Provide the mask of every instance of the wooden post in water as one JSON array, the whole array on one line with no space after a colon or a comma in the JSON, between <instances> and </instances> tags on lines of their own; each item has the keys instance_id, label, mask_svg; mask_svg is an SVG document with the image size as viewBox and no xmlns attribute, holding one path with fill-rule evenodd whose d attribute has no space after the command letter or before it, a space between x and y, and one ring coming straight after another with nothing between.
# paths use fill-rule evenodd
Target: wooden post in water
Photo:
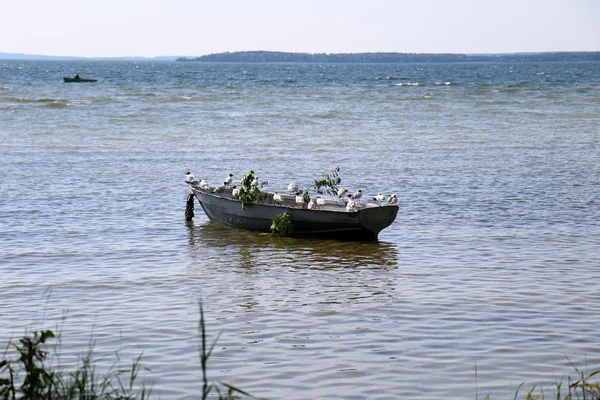
<instances>
[{"instance_id":1,"label":"wooden post in water","mask_svg":"<svg viewBox=\"0 0 600 400\"><path fill-rule=\"evenodd\" d=\"M194 199L195 197L193 193L189 193L186 204L186 208L185 213L186 221L192 221L192 220L195 215L194 214Z\"/></svg>"}]
</instances>

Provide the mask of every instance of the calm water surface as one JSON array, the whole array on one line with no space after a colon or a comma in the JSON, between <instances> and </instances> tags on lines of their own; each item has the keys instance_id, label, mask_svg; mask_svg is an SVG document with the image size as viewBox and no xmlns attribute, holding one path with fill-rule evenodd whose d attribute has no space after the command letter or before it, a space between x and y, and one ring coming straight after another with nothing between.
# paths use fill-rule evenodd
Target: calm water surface
<instances>
[{"instance_id":1,"label":"calm water surface","mask_svg":"<svg viewBox=\"0 0 600 400\"><path fill-rule=\"evenodd\" d=\"M519 384L542 387L547 395L565 375L577 375L571 363L582 369L599 369L600 275L600 63L344 65L1 61L0 74L0 343L20 337L26 330L53 328L61 332L61 363L71 366L93 341L99 369L109 368L117 350L125 364L143 352L144 379L160 399L194 399L202 392L198 347L199 302L203 300L210 338L220 337L209 366L211 380L228 382L260 397L275 399L473 399L490 394L492 399L512 399ZM184 222L187 170L216 184L230 172L238 179L252 168L272 191L283 191L292 180L304 187L339 165L345 186L368 193L398 193L401 207L397 220L373 243L283 239L229 228L209 221L198 206L193 223ZM76 74L100 79L94 84L64 84L61 77Z\"/></svg>"}]
</instances>

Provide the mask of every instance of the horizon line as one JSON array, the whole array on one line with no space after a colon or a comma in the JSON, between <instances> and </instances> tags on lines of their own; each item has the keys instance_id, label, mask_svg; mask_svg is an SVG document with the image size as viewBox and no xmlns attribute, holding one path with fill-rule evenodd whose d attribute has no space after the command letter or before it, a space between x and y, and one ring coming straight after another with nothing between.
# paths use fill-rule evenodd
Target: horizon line
<instances>
[{"instance_id":1,"label":"horizon line","mask_svg":"<svg viewBox=\"0 0 600 400\"><path fill-rule=\"evenodd\" d=\"M46 58L81 59L157 59L165 58L167 59L176 58L184 58L191 57L196 58L213 55L220 54L251 53L257 52L268 53L302 54L323 55L331 55L342 54L346 55L359 54L394 54L417 55L478 55L482 56L507 55L536 54L569 53L595 53L600 52L600 50L564 50L542 51L495 52L475 52L471 53L459 52L409 52L387 51L357 52L312 52L290 51L260 50L239 50L235 51L226 51L211 53L200 55L170 55L148 56L84 56L62 55L53 55L34 53L24 53L0 52L0 58L9 58L6 56L11 56L10 58L16 59L19 55L30 59L35 57Z\"/></svg>"}]
</instances>

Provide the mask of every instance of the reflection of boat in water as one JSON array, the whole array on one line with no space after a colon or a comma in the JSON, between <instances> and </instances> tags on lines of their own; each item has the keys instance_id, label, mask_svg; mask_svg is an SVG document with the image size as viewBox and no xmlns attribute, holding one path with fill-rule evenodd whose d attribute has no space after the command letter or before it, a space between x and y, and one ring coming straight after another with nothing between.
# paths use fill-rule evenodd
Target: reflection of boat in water
<instances>
[{"instance_id":1,"label":"reflection of boat in water","mask_svg":"<svg viewBox=\"0 0 600 400\"><path fill-rule=\"evenodd\" d=\"M322 240L315 238L306 238L300 241L294 238L276 237L269 234L258 234L254 232L224 225L215 221L209 221L199 225L189 222L190 246L197 257L203 260L215 260L221 265L228 264L227 259L232 258L233 263L247 268L260 266L320 269L349 268L363 267L391 269L398 267L398 252L395 244L382 242L352 242L341 240Z\"/></svg>"},{"instance_id":2,"label":"reflection of boat in water","mask_svg":"<svg viewBox=\"0 0 600 400\"><path fill-rule=\"evenodd\" d=\"M231 188L202 187L190 184L190 188L200 203L207 216L211 219L235 227L264 232L269 232L273 221L284 212L288 214L298 236L309 236L356 240L376 240L379 232L390 225L396 218L399 206L392 204L381 205L356 203L350 200L346 201L335 199L322 199L318 206L312 208L295 196L262 192L259 201L244 205L232 192Z\"/></svg>"}]
</instances>

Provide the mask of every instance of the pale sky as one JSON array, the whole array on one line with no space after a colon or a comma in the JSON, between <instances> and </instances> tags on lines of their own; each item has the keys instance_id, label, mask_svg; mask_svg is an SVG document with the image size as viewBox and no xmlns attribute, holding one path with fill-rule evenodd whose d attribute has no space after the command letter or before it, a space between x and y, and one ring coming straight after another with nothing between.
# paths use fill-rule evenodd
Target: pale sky
<instances>
[{"instance_id":1,"label":"pale sky","mask_svg":"<svg viewBox=\"0 0 600 400\"><path fill-rule=\"evenodd\" d=\"M262 50L317 53L394 52L409 53L498 53L564 51L600 51L600 0L292 0L0 0L0 52L68 56L101 57L144 56L197 56L228 51Z\"/></svg>"}]
</instances>

